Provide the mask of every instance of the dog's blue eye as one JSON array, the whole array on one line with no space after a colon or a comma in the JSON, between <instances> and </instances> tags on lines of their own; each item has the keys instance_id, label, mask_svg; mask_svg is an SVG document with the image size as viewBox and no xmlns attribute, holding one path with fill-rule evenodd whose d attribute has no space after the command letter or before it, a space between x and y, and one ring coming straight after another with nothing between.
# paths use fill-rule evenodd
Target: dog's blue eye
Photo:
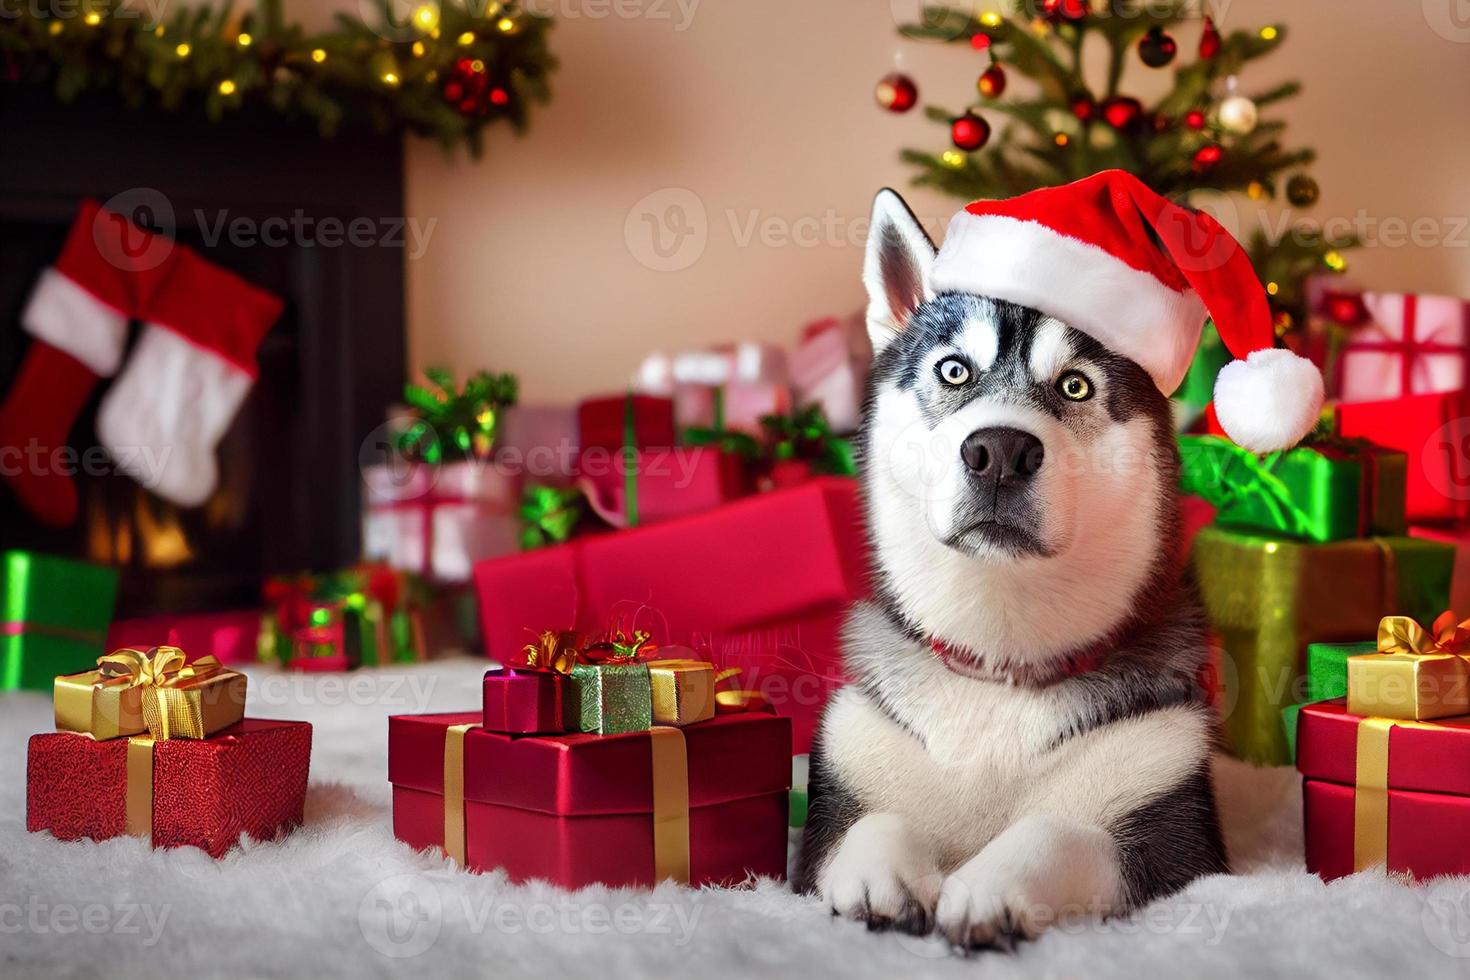
<instances>
[{"instance_id":1,"label":"dog's blue eye","mask_svg":"<svg viewBox=\"0 0 1470 980\"><path fill-rule=\"evenodd\" d=\"M965 362L957 358L946 358L938 364L937 368L939 376L945 383L957 386L965 383L971 378L971 370Z\"/></svg>"},{"instance_id":2,"label":"dog's blue eye","mask_svg":"<svg viewBox=\"0 0 1470 980\"><path fill-rule=\"evenodd\" d=\"M1059 378L1056 386L1059 393L1069 400L1076 401L1085 401L1093 395L1093 387L1089 379L1082 373L1075 371L1068 371Z\"/></svg>"}]
</instances>

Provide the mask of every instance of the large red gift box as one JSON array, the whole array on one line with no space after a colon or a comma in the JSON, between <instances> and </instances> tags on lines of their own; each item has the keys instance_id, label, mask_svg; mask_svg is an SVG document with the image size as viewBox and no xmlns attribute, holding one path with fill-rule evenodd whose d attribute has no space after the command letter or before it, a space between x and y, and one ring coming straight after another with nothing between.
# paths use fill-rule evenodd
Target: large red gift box
<instances>
[{"instance_id":1,"label":"large red gift box","mask_svg":"<svg viewBox=\"0 0 1470 980\"><path fill-rule=\"evenodd\" d=\"M1367 862L1358 860L1359 852L1385 851L1388 870L1424 878L1448 874L1470 874L1470 717L1440 719L1433 722L1394 722L1387 734L1387 772L1379 777L1360 772L1360 729L1366 719L1347 712L1342 699L1306 705L1299 712L1297 765L1304 777L1303 793L1307 869L1328 880L1352 874ZM1369 822L1374 811L1386 814L1386 841L1368 839L1374 831ZM1371 760L1364 758L1362 768L1372 769Z\"/></svg>"},{"instance_id":2,"label":"large red gift box","mask_svg":"<svg viewBox=\"0 0 1470 980\"><path fill-rule=\"evenodd\" d=\"M128 804L130 793L151 793L151 839L153 847L196 846L219 858L244 834L260 840L273 839L302 823L311 744L311 726L304 722L245 719L205 739L163 739L151 742L151 782L138 787L135 775L147 772L146 739L119 738L99 741L86 734L58 732L33 735L29 744L27 779L27 829L32 832L48 830L61 840L88 839L101 840L129 833ZM136 751L145 749L144 765L139 769Z\"/></svg>"},{"instance_id":3,"label":"large red gift box","mask_svg":"<svg viewBox=\"0 0 1470 980\"><path fill-rule=\"evenodd\" d=\"M797 751L806 751L827 692L841 683L839 636L842 613L850 603L867 595L867 551L855 481L833 477L737 501L705 513L481 563L474 569L487 656L505 664L542 629L600 630L617 617L651 630L657 643L687 646L720 668L742 667L737 686L761 691L778 712L794 719ZM810 695L797 698L786 692L799 688Z\"/></svg>"},{"instance_id":4,"label":"large red gift box","mask_svg":"<svg viewBox=\"0 0 1470 980\"><path fill-rule=\"evenodd\" d=\"M634 464L636 503L636 524L643 525L708 510L742 495L746 490L744 462L739 456L711 447L673 447L637 450ZM584 460L579 484L586 494L590 508L604 521L617 528L626 528L632 523L627 492L628 463L615 453L602 464L590 459Z\"/></svg>"},{"instance_id":5,"label":"large red gift box","mask_svg":"<svg viewBox=\"0 0 1470 980\"><path fill-rule=\"evenodd\" d=\"M611 735L510 735L475 727L463 732L462 815L446 805L446 742L455 726L479 725L480 714L401 715L389 718L389 778L393 786L394 835L415 848L446 847L446 817L463 829L464 866L479 872L503 867L515 882L539 878L570 889L600 883L616 886L653 886L663 877L655 867L681 845L686 847L689 884L737 884L751 873L778 878L784 876L791 763L790 727L787 720L764 712L725 714L691 726ZM681 734L687 762L672 775L679 781L687 772L687 807L657 800L653 739L670 737ZM687 816L687 836L656 854L655 833Z\"/></svg>"},{"instance_id":6,"label":"large red gift box","mask_svg":"<svg viewBox=\"0 0 1470 980\"><path fill-rule=\"evenodd\" d=\"M180 647L197 656L213 656L223 664L251 663L257 660L261 617L258 609L188 614L174 614L115 621L108 628L106 650L115 650L128 647L145 649L160 644Z\"/></svg>"},{"instance_id":7,"label":"large red gift box","mask_svg":"<svg viewBox=\"0 0 1470 980\"><path fill-rule=\"evenodd\" d=\"M1379 445L1405 452L1409 457L1406 503L1406 513L1410 523L1455 521L1470 517L1470 391L1417 395L1386 401L1340 404L1335 407L1337 431L1344 437L1363 438Z\"/></svg>"}]
</instances>

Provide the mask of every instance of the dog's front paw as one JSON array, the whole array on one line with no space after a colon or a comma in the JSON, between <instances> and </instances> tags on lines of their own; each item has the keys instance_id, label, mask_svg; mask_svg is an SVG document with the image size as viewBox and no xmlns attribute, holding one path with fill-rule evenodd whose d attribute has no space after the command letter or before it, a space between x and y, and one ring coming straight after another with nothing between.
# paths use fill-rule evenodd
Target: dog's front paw
<instances>
[{"instance_id":1,"label":"dog's front paw","mask_svg":"<svg viewBox=\"0 0 1470 980\"><path fill-rule=\"evenodd\" d=\"M1012 950L1018 942L1038 937L1050 922L1050 916L1036 883L1027 880L1025 875L1013 875L986 865L983 852L943 880L936 908L936 931L956 949L967 951L987 949Z\"/></svg>"},{"instance_id":2,"label":"dog's front paw","mask_svg":"<svg viewBox=\"0 0 1470 980\"><path fill-rule=\"evenodd\" d=\"M1019 941L1034 939L1063 916L1092 913L1116 907L1120 894L1120 878L1112 842L1104 832L1051 817L1024 818L1009 828L943 881L936 909L937 931L955 947L967 951L991 948L1012 950Z\"/></svg>"},{"instance_id":3,"label":"dog's front paw","mask_svg":"<svg viewBox=\"0 0 1470 980\"><path fill-rule=\"evenodd\" d=\"M864 816L848 832L820 878L821 893L831 907L833 914L865 922L870 930L894 929L918 936L930 933L940 877L929 855L910 840L900 817L888 813Z\"/></svg>"}]
</instances>

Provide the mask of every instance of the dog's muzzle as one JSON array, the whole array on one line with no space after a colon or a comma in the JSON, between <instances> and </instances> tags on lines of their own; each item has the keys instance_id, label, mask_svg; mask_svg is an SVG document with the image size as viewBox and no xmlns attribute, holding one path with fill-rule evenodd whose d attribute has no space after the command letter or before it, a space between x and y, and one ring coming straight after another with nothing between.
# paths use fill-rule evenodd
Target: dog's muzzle
<instances>
[{"instance_id":1,"label":"dog's muzzle","mask_svg":"<svg viewBox=\"0 0 1470 980\"><path fill-rule=\"evenodd\" d=\"M974 431L962 443L960 452L963 462L972 476L988 484L994 483L1003 486L1023 484L1032 479L1041 468L1044 460L1044 447L1040 439L1030 433L1012 427L992 427Z\"/></svg>"}]
</instances>

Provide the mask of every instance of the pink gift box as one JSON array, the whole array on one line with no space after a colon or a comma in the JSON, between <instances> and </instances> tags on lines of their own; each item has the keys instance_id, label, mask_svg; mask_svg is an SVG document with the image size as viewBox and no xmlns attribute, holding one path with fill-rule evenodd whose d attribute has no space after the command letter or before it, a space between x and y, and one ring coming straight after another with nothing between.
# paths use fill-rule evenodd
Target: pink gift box
<instances>
[{"instance_id":1,"label":"pink gift box","mask_svg":"<svg viewBox=\"0 0 1470 980\"><path fill-rule=\"evenodd\" d=\"M675 447L638 450L637 457L638 524L649 524L711 509L742 494L746 490L741 458L711 447ZM629 526L626 496L626 463L621 457L614 455L586 459L579 484L585 492L591 509L608 524L620 528Z\"/></svg>"},{"instance_id":2,"label":"pink gift box","mask_svg":"<svg viewBox=\"0 0 1470 980\"><path fill-rule=\"evenodd\" d=\"M575 476L580 447L576 406L543 406L518 404L503 410L496 442L496 459L506 468L523 470L526 482L562 487L569 486Z\"/></svg>"},{"instance_id":3,"label":"pink gift box","mask_svg":"<svg viewBox=\"0 0 1470 980\"><path fill-rule=\"evenodd\" d=\"M366 491L363 537L364 557L444 582L467 582L474 562L518 551L520 528L518 513L523 475L520 469L490 461L470 460L439 465L415 464L405 467L386 465L365 468L363 474Z\"/></svg>"},{"instance_id":4,"label":"pink gift box","mask_svg":"<svg viewBox=\"0 0 1470 980\"><path fill-rule=\"evenodd\" d=\"M639 392L673 398L676 426L681 430L693 427L711 428L722 422L724 428L755 433L760 431L759 419L765 415L790 413L792 406L786 354L774 345L752 342L742 342L705 349L648 355L638 370L634 384Z\"/></svg>"},{"instance_id":5,"label":"pink gift box","mask_svg":"<svg viewBox=\"0 0 1470 980\"><path fill-rule=\"evenodd\" d=\"M802 342L790 356L790 375L794 396L793 401L797 408L819 403L834 432L840 433L856 431L861 421L861 410L871 352L867 339L865 323L859 317L842 320L831 318L814 322L805 328Z\"/></svg>"},{"instance_id":6,"label":"pink gift box","mask_svg":"<svg viewBox=\"0 0 1470 980\"><path fill-rule=\"evenodd\" d=\"M125 647L146 648L159 645L177 646L187 651L192 658L211 655L224 664L255 662L257 656L260 615L259 610L241 610L212 613L172 614L116 621L109 627L106 644L108 651Z\"/></svg>"},{"instance_id":7,"label":"pink gift box","mask_svg":"<svg viewBox=\"0 0 1470 980\"><path fill-rule=\"evenodd\" d=\"M1335 392L1343 402L1377 401L1415 394L1439 393L1463 389L1470 380L1470 309L1463 300L1448 297L1393 293L1363 293L1362 300L1369 322L1350 333L1337 358Z\"/></svg>"}]
</instances>

